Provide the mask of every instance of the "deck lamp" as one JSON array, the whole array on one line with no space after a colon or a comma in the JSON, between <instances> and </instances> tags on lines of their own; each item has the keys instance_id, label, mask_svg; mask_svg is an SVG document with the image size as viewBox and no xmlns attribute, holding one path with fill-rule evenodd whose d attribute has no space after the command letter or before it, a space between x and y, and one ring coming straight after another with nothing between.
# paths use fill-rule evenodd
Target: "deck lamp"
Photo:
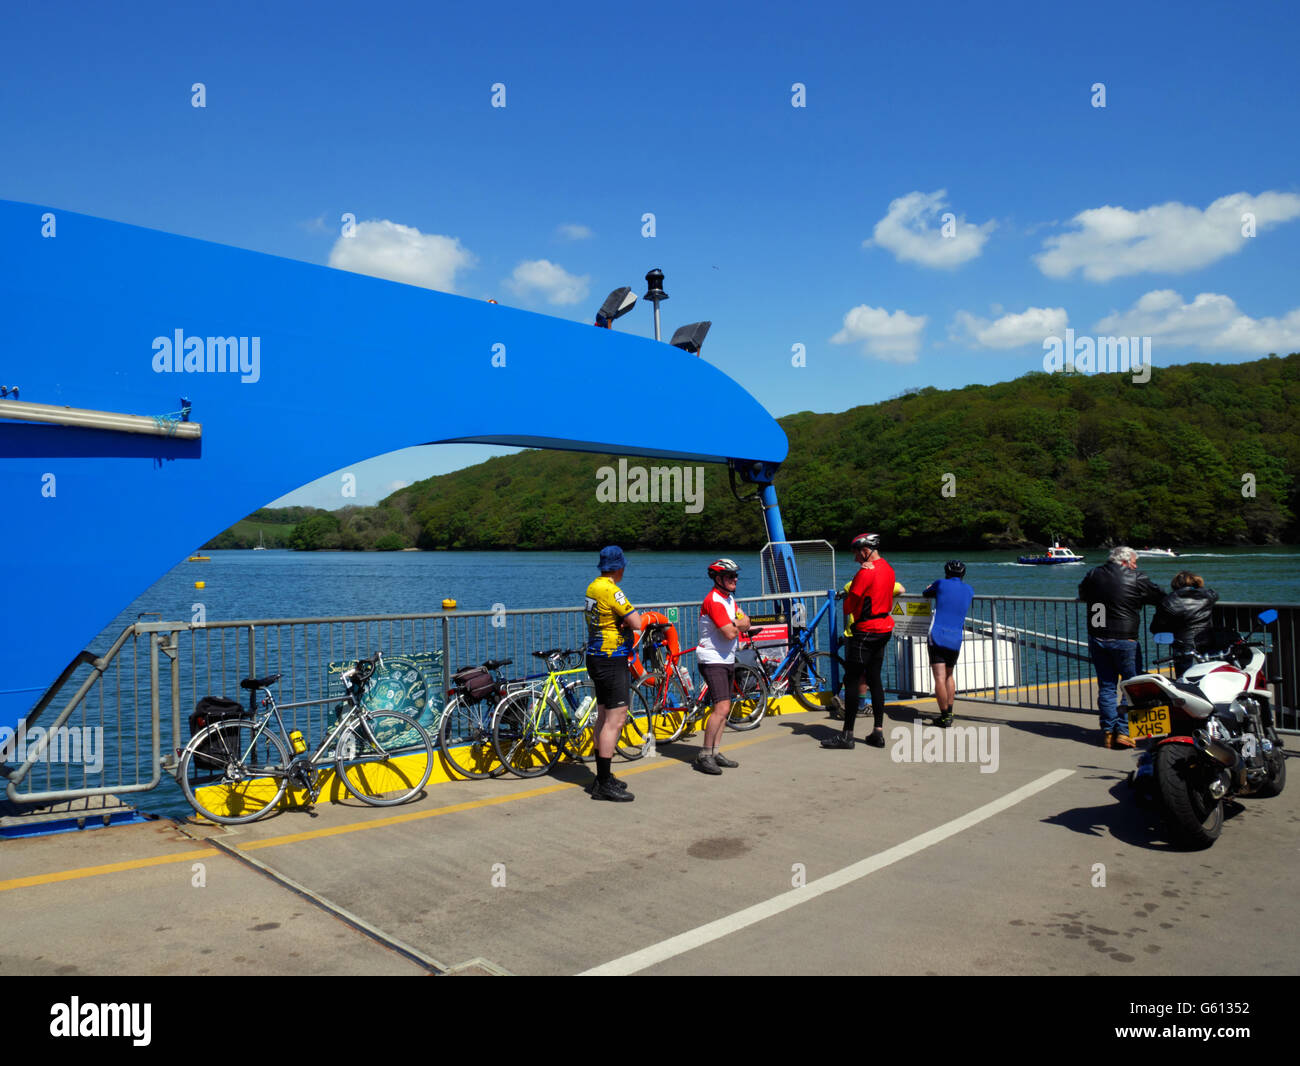
<instances>
[{"instance_id":1,"label":"deck lamp","mask_svg":"<svg viewBox=\"0 0 1300 1066\"><path fill-rule=\"evenodd\" d=\"M647 293L641 298L653 302L654 333L656 341L661 340L659 302L669 298L662 286L664 276L662 270L653 267L645 276L648 288Z\"/></svg>"},{"instance_id":2,"label":"deck lamp","mask_svg":"<svg viewBox=\"0 0 1300 1066\"><path fill-rule=\"evenodd\" d=\"M612 328L612 322L632 309L637 300L630 288L625 286L614 290L609 294L596 315L595 326L605 328Z\"/></svg>"},{"instance_id":3,"label":"deck lamp","mask_svg":"<svg viewBox=\"0 0 1300 1066\"><path fill-rule=\"evenodd\" d=\"M679 327L675 332L670 343L673 346L694 354L699 355L705 338L711 326L711 321L702 321Z\"/></svg>"}]
</instances>

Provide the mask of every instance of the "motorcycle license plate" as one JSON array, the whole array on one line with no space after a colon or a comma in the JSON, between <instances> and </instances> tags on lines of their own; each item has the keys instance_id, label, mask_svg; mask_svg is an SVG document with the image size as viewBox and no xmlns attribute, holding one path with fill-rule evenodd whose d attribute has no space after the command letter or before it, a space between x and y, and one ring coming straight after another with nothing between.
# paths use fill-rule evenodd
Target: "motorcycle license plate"
<instances>
[{"instance_id":1,"label":"motorcycle license plate","mask_svg":"<svg viewBox=\"0 0 1300 1066\"><path fill-rule=\"evenodd\" d=\"M1129 737L1134 740L1145 738L1168 736L1171 732L1171 712L1168 706L1163 705L1129 711Z\"/></svg>"}]
</instances>

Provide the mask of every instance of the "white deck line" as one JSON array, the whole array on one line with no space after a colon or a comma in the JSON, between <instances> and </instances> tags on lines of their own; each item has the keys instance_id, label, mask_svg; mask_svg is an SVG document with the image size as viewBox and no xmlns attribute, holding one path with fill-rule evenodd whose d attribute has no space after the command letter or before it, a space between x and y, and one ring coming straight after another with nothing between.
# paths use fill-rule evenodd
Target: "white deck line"
<instances>
[{"instance_id":1,"label":"white deck line","mask_svg":"<svg viewBox=\"0 0 1300 1066\"><path fill-rule=\"evenodd\" d=\"M1073 775L1073 770L1057 769L991 802L900 844L781 895L583 972L577 976L619 976L633 974L819 897L911 856L962 832Z\"/></svg>"}]
</instances>

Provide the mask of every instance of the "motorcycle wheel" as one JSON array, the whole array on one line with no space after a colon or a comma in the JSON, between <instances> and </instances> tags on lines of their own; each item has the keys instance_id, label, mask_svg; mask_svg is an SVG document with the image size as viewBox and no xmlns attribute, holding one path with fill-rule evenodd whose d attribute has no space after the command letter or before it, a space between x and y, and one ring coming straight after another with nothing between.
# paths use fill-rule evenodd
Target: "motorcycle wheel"
<instances>
[{"instance_id":1,"label":"motorcycle wheel","mask_svg":"<svg viewBox=\"0 0 1300 1066\"><path fill-rule=\"evenodd\" d=\"M1222 800L1213 800L1196 779L1200 776L1188 754L1189 746L1181 744L1166 744L1157 748L1154 754L1154 774L1161 808L1173 843L1187 849L1198 850L1210 847L1220 835L1224 816Z\"/></svg>"},{"instance_id":2,"label":"motorcycle wheel","mask_svg":"<svg viewBox=\"0 0 1300 1066\"><path fill-rule=\"evenodd\" d=\"M1265 783L1259 788L1255 794L1261 797L1274 797L1281 794L1285 786L1286 778L1286 759L1285 752L1280 748L1276 747L1266 758L1271 773Z\"/></svg>"}]
</instances>

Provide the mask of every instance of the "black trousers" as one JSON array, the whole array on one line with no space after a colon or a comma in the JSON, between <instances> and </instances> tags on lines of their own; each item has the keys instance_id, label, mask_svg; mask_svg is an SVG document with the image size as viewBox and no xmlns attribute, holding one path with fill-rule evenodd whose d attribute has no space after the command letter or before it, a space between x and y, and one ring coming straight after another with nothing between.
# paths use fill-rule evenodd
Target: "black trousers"
<instances>
[{"instance_id":1,"label":"black trousers","mask_svg":"<svg viewBox=\"0 0 1300 1066\"><path fill-rule=\"evenodd\" d=\"M852 732L859 708L859 682L865 675L871 694L874 725L877 729L883 725L884 703L884 693L881 675L885 651L892 637L892 633L854 635L844 643L844 655L846 667L845 690L845 732Z\"/></svg>"}]
</instances>

